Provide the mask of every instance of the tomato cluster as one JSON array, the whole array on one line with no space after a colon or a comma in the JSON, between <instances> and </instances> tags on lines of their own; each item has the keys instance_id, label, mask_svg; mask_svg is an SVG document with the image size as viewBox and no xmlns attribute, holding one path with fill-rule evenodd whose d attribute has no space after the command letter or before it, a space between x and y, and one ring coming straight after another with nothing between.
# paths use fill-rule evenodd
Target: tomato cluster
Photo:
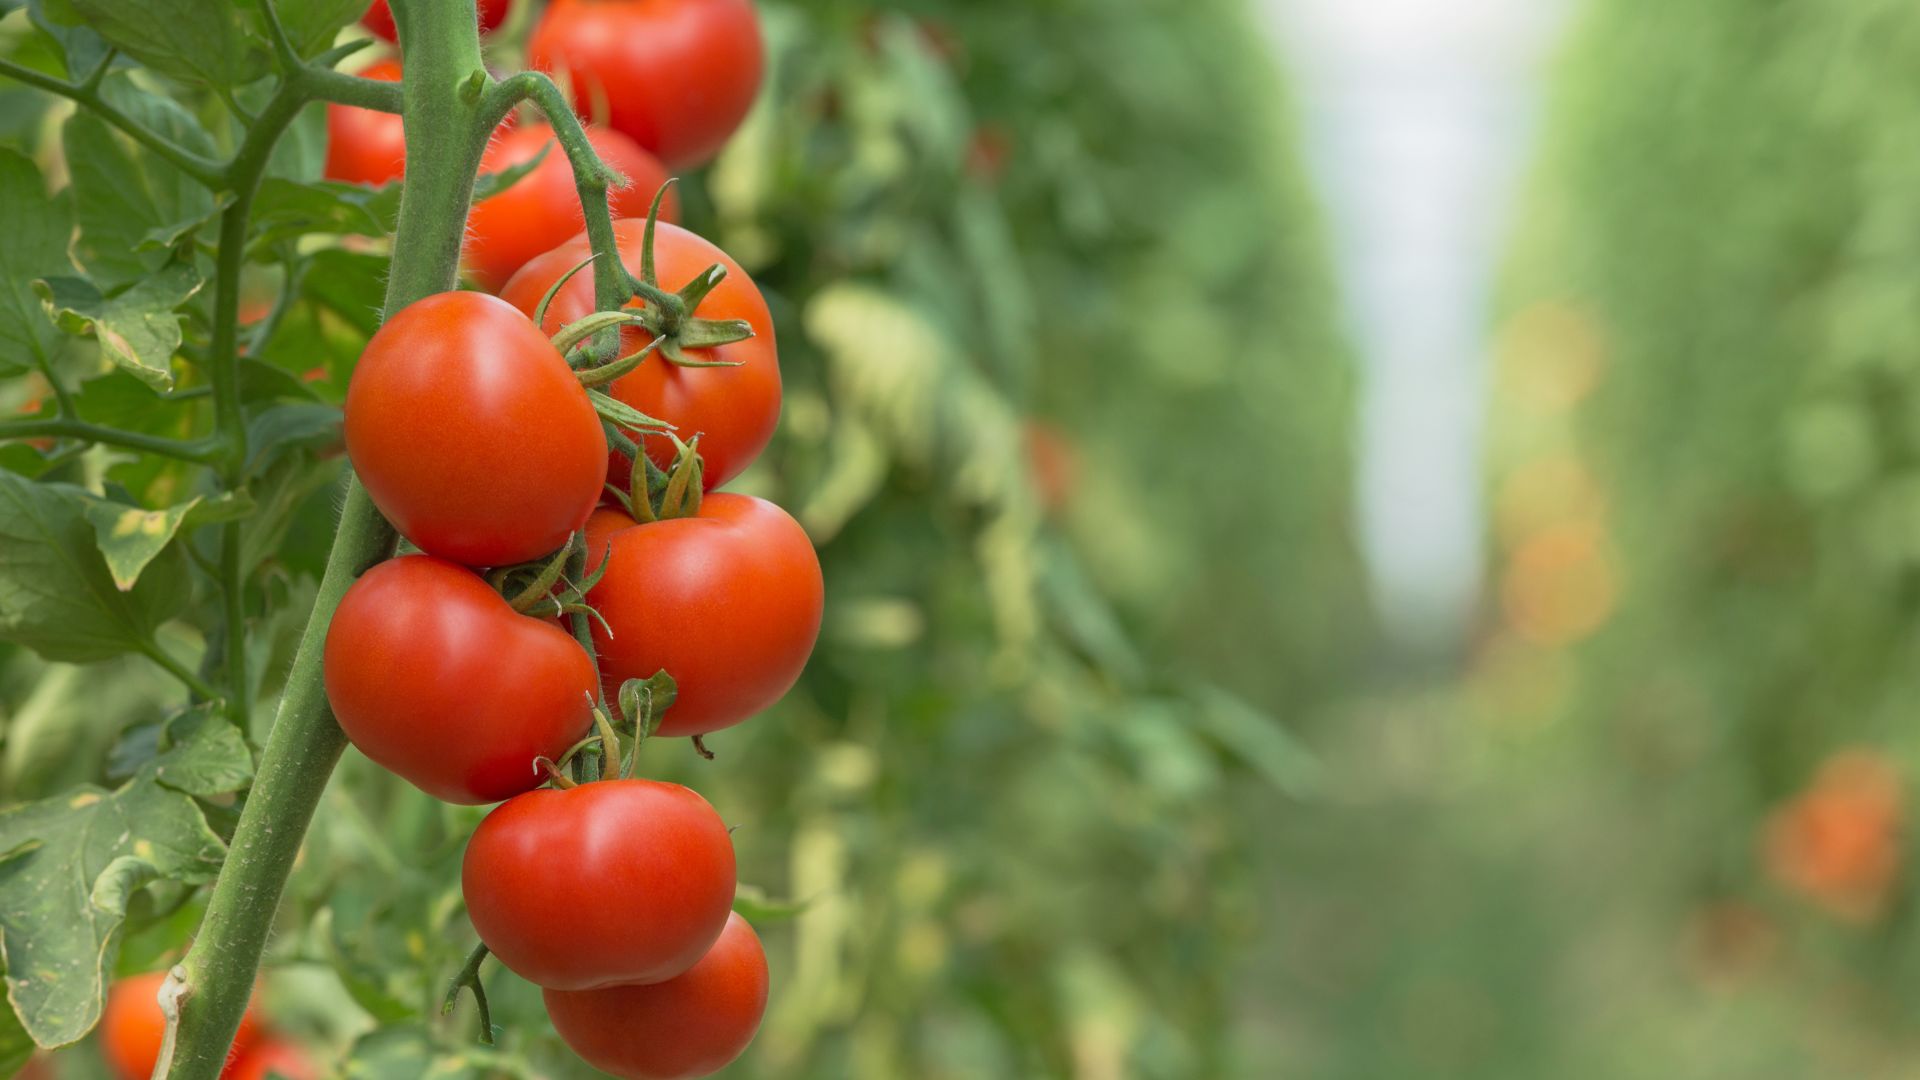
<instances>
[{"instance_id":1,"label":"tomato cluster","mask_svg":"<svg viewBox=\"0 0 1920 1080\"><path fill-rule=\"evenodd\" d=\"M471 210L465 261L471 279L501 295L459 290L427 297L391 315L364 350L346 394L345 443L359 480L375 505L416 551L366 569L342 597L324 642L325 689L341 728L366 756L440 800L498 804L469 839L461 879L469 917L486 948L507 968L542 987L556 1030L586 1061L624 1078L693 1077L722 1068L751 1041L766 1006L769 972L758 936L731 908L738 881L729 828L712 806L690 788L631 775L647 737L701 736L736 725L776 703L796 682L820 631L824 592L818 559L802 527L770 501L716 490L747 468L769 443L781 409L781 381L770 309L746 272L714 244L675 224L661 159L684 165L709 157L739 123L759 84L760 37L746 0L550 3L535 32L533 61L564 71L578 93L607 100L609 125L585 128L594 152L634 182L610 195L617 252L639 292L619 311L618 351L594 349L615 316L598 312L581 207L553 128L531 122L495 134L480 171L498 174L543 160ZM353 126L393 120L336 111L334 140L328 168L335 179L382 184L404 171L404 147L393 131ZM681 101L686 80L647 76L662 63L670 46L726 65L722 92ZM594 39L612 27L647 46L595 51ZM398 64L370 74L398 79Z\"/></svg>"}]
</instances>

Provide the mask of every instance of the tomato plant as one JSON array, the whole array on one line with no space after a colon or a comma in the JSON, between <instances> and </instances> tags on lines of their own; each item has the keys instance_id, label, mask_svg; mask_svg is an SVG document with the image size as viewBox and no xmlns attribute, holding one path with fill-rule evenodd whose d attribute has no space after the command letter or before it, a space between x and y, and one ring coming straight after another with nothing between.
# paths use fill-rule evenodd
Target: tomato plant
<instances>
[{"instance_id":1,"label":"tomato plant","mask_svg":"<svg viewBox=\"0 0 1920 1080\"><path fill-rule=\"evenodd\" d=\"M516 613L485 581L464 567L425 555L404 556L372 568L349 588L328 630L324 668L329 703L347 736L369 757L438 798L457 803L492 803L523 792L542 781L534 763L540 758L556 759L589 731L596 678L593 662L571 636L551 623Z\"/></svg>"},{"instance_id":2,"label":"tomato plant","mask_svg":"<svg viewBox=\"0 0 1920 1080\"><path fill-rule=\"evenodd\" d=\"M359 20L363 25L379 37L389 42L394 42L398 40L394 16L387 0L374 0ZM484 35L493 31L503 24L510 11L513 0L476 0L476 15L479 32Z\"/></svg>"},{"instance_id":3,"label":"tomato plant","mask_svg":"<svg viewBox=\"0 0 1920 1080\"><path fill-rule=\"evenodd\" d=\"M712 157L745 119L759 89L764 61L758 16L750 0L555 0L547 5L529 41L529 61L534 67L566 76L572 83L575 106L584 116L599 116L675 168L701 164Z\"/></svg>"},{"instance_id":4,"label":"tomato plant","mask_svg":"<svg viewBox=\"0 0 1920 1080\"><path fill-rule=\"evenodd\" d=\"M710 949L726 922L735 888L735 855L728 828L700 795L680 785L630 779L599 781L560 791L536 790L502 804L479 825L467 847L460 880L470 916L482 940L506 966L528 980L549 989L578 990L658 982L686 973Z\"/></svg>"},{"instance_id":5,"label":"tomato plant","mask_svg":"<svg viewBox=\"0 0 1920 1080\"><path fill-rule=\"evenodd\" d=\"M493 296L451 291L423 299L393 315L369 343L354 373L345 404L344 430L348 454L376 505L404 536L429 553L477 566L507 565L549 554L585 523L600 497L605 478L607 443L587 391L577 382L562 356L526 317ZM539 438L522 442L516 434L538 430Z\"/></svg>"},{"instance_id":6,"label":"tomato plant","mask_svg":"<svg viewBox=\"0 0 1920 1080\"><path fill-rule=\"evenodd\" d=\"M479 200L470 212L465 253L469 275L486 289L497 290L530 260L574 237L585 224L570 166L549 124L525 124L500 135L490 144L482 162L484 172L501 173L545 155L533 169L501 193ZM645 216L656 194L669 178L659 161L617 130L588 126L586 137L599 158L624 176L628 183L609 193L611 210L618 217ZM670 193L661 213L669 221L677 219L677 197Z\"/></svg>"},{"instance_id":7,"label":"tomato plant","mask_svg":"<svg viewBox=\"0 0 1920 1080\"><path fill-rule=\"evenodd\" d=\"M100 1022L103 1055L120 1080L145 1080L152 1075L162 1049L166 1023L158 997L166 977L164 972L153 972L122 978L111 987ZM224 1080L236 1080L248 1074L243 1064L259 1036L260 1019L256 1007L249 1002L227 1053L227 1064L221 1074Z\"/></svg>"},{"instance_id":8,"label":"tomato plant","mask_svg":"<svg viewBox=\"0 0 1920 1080\"><path fill-rule=\"evenodd\" d=\"M719 938L693 967L672 979L651 985L626 985L586 991L544 990L544 1003L558 1033L584 1060L601 1070L627 1080L662 1080L715 1073L739 1057L757 1030L768 1001L769 977L765 952L757 935L741 915L731 914Z\"/></svg>"},{"instance_id":9,"label":"tomato plant","mask_svg":"<svg viewBox=\"0 0 1920 1080\"><path fill-rule=\"evenodd\" d=\"M782 387L773 322L767 304L745 271L719 248L688 230L662 223L655 232L653 259L659 281L671 287L695 280L716 265L727 273L689 312L695 318L744 321L753 337L712 347L688 348L684 354L691 363L649 362L611 384L611 394L645 414L676 425L681 438L699 435L706 487L717 488L735 477L758 457L771 440L780 417ZM583 234L529 261L501 290L500 297L531 316L562 277L589 254L589 240ZM543 329L551 332L594 309L594 284L577 276L561 284L549 303ZM623 261L636 274L645 266L645 221L630 219L614 222L614 236ZM677 451L665 435L636 433L656 466L670 468ZM632 354L655 338L644 326L623 329L621 351ZM609 480L617 486L627 486L628 459L618 455L610 464Z\"/></svg>"}]
</instances>

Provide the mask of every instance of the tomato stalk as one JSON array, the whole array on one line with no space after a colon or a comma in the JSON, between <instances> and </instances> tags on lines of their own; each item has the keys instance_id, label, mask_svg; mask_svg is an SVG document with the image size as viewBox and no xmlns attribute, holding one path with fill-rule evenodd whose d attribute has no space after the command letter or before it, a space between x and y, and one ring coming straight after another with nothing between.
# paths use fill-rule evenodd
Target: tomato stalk
<instances>
[{"instance_id":1,"label":"tomato stalk","mask_svg":"<svg viewBox=\"0 0 1920 1080\"><path fill-rule=\"evenodd\" d=\"M169 1018L168 1043L158 1075L186 1080L215 1080L247 1002L275 911L307 826L347 741L329 711L320 667L326 628L349 584L361 571L391 555L397 538L355 479L350 481L332 551L273 726L200 931L161 993ZM459 93L462 83L483 70L473 3L395 2L410 74L399 89L406 123L408 163L386 300L388 312L456 285L464 225L480 157L491 127L481 125L478 104ZM352 97L376 107L389 101L390 87L362 87L349 77L329 78L302 64L287 73L285 117L271 104L223 179L251 195L279 132L266 130L272 120L283 126L310 97ZM220 265L237 267L249 200L241 199L228 209L236 229L222 228ZM216 334L230 346L238 308L223 277ZM282 41L275 45L285 63L288 53ZM215 348L216 373L225 349Z\"/></svg>"}]
</instances>

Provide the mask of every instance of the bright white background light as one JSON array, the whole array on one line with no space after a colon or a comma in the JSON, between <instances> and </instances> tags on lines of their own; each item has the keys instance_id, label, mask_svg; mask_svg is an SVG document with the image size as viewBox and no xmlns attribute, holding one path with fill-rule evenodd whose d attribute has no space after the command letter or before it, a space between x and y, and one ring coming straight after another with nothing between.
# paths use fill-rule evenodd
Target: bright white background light
<instances>
[{"instance_id":1,"label":"bright white background light","mask_svg":"<svg viewBox=\"0 0 1920 1080\"><path fill-rule=\"evenodd\" d=\"M1264 0L1304 115L1308 160L1331 228L1350 336L1362 355L1364 388L1359 493L1362 538L1383 617L1399 642L1423 651L1458 642L1481 587L1483 496L1480 458L1491 290L1527 156L1545 60L1564 16L1564 0Z\"/></svg>"}]
</instances>

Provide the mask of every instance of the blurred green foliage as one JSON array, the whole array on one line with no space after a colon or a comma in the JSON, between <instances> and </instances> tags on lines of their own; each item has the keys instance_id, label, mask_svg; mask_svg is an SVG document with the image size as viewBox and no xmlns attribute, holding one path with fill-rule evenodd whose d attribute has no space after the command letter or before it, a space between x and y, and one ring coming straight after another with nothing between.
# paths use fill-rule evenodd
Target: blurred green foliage
<instances>
[{"instance_id":1,"label":"blurred green foliage","mask_svg":"<svg viewBox=\"0 0 1920 1080\"><path fill-rule=\"evenodd\" d=\"M1498 333L1490 468L1493 584L1465 686L1355 704L1327 766L1346 799L1281 831L1276 861L1338 868L1326 879L1283 886L1277 991L1303 1036L1278 1050L1289 1067L1311 1077L1910 1077L1920 1033L1911 1016L1920 949L1911 900L1906 804L1916 752L1916 430L1920 356L1920 9L1887 0L1840 5L1732 0L1592 0L1577 21L1545 125L1546 147L1508 274Z\"/></svg>"},{"instance_id":2,"label":"blurred green foliage","mask_svg":"<svg viewBox=\"0 0 1920 1080\"><path fill-rule=\"evenodd\" d=\"M788 505L819 543L829 588L827 626L808 676L779 710L710 741L720 760L707 765L678 742L651 745L643 769L697 786L730 821L774 971L774 1004L755 1048L729 1075L821 1078L1266 1075L1243 1043L1245 958L1270 927L1257 850L1269 822L1318 790L1319 766L1289 736L1351 672L1368 630L1346 507L1352 380L1335 332L1316 226L1300 189L1285 98L1242 0L816 1L763 5L773 55L764 105L715 167L687 184L688 218L750 268L775 307L788 398L780 442L740 485ZM270 950L267 1007L280 1027L348 1059L352 1077L587 1075L550 1034L534 989L490 965L499 1050L474 1047L471 1004L443 1020L439 1002L472 939L459 907L458 856L481 811L435 803L350 754L317 816ZM2 670L1 804L47 795L151 751L167 683L131 662L75 670L14 654ZM379 249L305 242L287 302L259 343L260 371L315 375L305 394L337 404L379 294ZM304 453L288 459L259 545L273 614L256 625L269 696L311 595L337 461ZM136 909L119 969L147 971L174 958L196 921L199 898L175 890ZM58 174L58 116L41 116L8 137ZM152 503L177 502L167 470L121 464L110 475ZM215 828L231 827L231 798L202 800ZM127 375L86 382L104 410ZM59 1056L67 1075L92 1075L85 1048ZM165 643L189 656L202 642L183 630ZM45 45L22 31L14 55Z\"/></svg>"}]
</instances>

